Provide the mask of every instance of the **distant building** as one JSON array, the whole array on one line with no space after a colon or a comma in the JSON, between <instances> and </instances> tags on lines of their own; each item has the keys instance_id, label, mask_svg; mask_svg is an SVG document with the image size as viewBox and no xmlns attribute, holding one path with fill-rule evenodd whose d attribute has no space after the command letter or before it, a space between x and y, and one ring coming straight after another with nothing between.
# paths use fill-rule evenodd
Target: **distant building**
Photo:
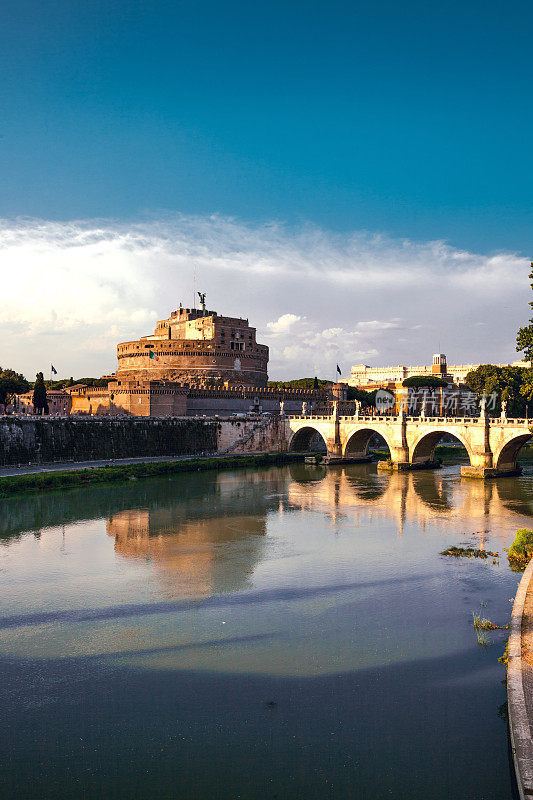
<instances>
[{"instance_id":1,"label":"distant building","mask_svg":"<svg viewBox=\"0 0 533 800\"><path fill-rule=\"evenodd\" d=\"M62 390L52 390L48 389L46 394L49 414L54 415L58 415L69 414L71 410L71 397L68 391ZM26 393L17 395L13 408L14 413L29 414L34 414L33 401L33 388Z\"/></svg>"},{"instance_id":2,"label":"distant building","mask_svg":"<svg viewBox=\"0 0 533 800\"><path fill-rule=\"evenodd\" d=\"M269 354L268 347L256 342L256 329L250 326L247 319L221 316L214 311L181 308L172 312L169 318L159 321L152 335L145 336L137 340L121 343L117 347L118 366L115 379L122 385L124 381L141 380L178 382L190 385L211 385L215 382L253 386L266 386L268 378L267 369Z\"/></svg>"},{"instance_id":3,"label":"distant building","mask_svg":"<svg viewBox=\"0 0 533 800\"><path fill-rule=\"evenodd\" d=\"M458 385L464 383L467 374L477 368L480 364L467 364L448 366L445 354L434 354L432 365L414 366L399 365L395 367L373 367L362 364L352 366L349 378L345 381L348 385L365 389L386 388L390 384L400 384L409 377L431 375L439 377L451 384ZM529 362L520 360L507 364L497 364L501 367L510 366L526 368L530 366Z\"/></svg>"}]
</instances>

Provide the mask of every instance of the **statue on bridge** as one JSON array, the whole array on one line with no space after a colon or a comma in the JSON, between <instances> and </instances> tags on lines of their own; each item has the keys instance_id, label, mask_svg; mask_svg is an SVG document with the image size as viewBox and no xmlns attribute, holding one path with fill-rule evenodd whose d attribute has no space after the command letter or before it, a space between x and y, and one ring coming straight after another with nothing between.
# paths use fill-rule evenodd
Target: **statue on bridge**
<instances>
[{"instance_id":1,"label":"statue on bridge","mask_svg":"<svg viewBox=\"0 0 533 800\"><path fill-rule=\"evenodd\" d=\"M486 393L484 390L480 401L480 417L486 418L487 416L487 400Z\"/></svg>"},{"instance_id":2,"label":"statue on bridge","mask_svg":"<svg viewBox=\"0 0 533 800\"><path fill-rule=\"evenodd\" d=\"M282 399L279 404L280 406L280 416L284 416L284 402Z\"/></svg>"},{"instance_id":3,"label":"statue on bridge","mask_svg":"<svg viewBox=\"0 0 533 800\"><path fill-rule=\"evenodd\" d=\"M502 399L501 404L501 419L507 419L507 401L506 399Z\"/></svg>"},{"instance_id":4,"label":"statue on bridge","mask_svg":"<svg viewBox=\"0 0 533 800\"><path fill-rule=\"evenodd\" d=\"M302 416L307 416L307 403L308 402L304 401L302 403Z\"/></svg>"}]
</instances>

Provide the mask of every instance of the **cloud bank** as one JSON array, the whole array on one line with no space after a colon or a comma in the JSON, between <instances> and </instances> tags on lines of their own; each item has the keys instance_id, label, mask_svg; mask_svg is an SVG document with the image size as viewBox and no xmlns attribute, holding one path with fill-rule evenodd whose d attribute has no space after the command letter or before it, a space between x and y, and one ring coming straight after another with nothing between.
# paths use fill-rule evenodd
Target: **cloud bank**
<instances>
[{"instance_id":1,"label":"cloud bank","mask_svg":"<svg viewBox=\"0 0 533 800\"><path fill-rule=\"evenodd\" d=\"M518 359L513 347L517 327L528 318L528 261L513 253L486 255L459 250L441 242L413 242L365 232L337 234L308 226L294 231L279 224L249 225L228 217L177 217L130 223L108 220L57 222L42 220L0 220L0 257L2 285L0 296L0 365L13 367L30 377L54 363L61 377L99 375L116 369L115 344L152 332L154 325L182 302L186 307L193 302L193 273L196 268L196 288L207 292L207 307L229 315L245 316L258 328L258 340L271 346L270 376L274 379L316 375L334 378L337 362L346 376L352 364L425 364L437 350L447 353L449 363L502 361Z\"/></svg>"}]
</instances>

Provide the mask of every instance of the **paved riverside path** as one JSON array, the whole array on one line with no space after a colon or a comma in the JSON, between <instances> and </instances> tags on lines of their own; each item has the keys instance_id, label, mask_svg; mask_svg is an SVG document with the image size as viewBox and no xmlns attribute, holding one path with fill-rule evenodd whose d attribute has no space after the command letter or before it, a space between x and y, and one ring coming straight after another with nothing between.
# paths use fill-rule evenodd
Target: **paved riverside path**
<instances>
[{"instance_id":1,"label":"paved riverside path","mask_svg":"<svg viewBox=\"0 0 533 800\"><path fill-rule=\"evenodd\" d=\"M533 558L529 563L519 584L512 611L509 645L509 658L507 682L509 715L512 749L518 788L521 800L533 799Z\"/></svg>"},{"instance_id":2,"label":"paved riverside path","mask_svg":"<svg viewBox=\"0 0 533 800\"><path fill-rule=\"evenodd\" d=\"M95 468L100 467L159 462L173 462L198 459L203 458L222 458L230 457L225 454L209 453L199 453L197 454L182 456L167 456L145 457L100 460L94 461L72 462L57 462L45 464L26 464L19 467L15 465L0 467L0 477L7 477L28 474L32 474L59 471L71 471ZM247 453L243 455L254 455L254 453Z\"/></svg>"}]
</instances>

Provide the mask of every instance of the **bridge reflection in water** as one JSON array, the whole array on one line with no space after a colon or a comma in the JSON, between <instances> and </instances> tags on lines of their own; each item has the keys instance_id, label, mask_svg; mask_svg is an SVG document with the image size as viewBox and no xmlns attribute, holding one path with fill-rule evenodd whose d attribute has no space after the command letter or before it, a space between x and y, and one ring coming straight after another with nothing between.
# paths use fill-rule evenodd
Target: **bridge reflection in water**
<instances>
[{"instance_id":1,"label":"bridge reflection in water","mask_svg":"<svg viewBox=\"0 0 533 800\"><path fill-rule=\"evenodd\" d=\"M445 527L450 521L464 523L465 536L475 535L482 546L486 533L507 545L510 527L524 525L533 515L533 501L529 477L490 481L460 481L454 467L435 472L378 473L374 464L356 464L325 467L296 462L285 469L274 468L268 471L217 475L209 493L212 505L196 504L178 496L168 497L146 507L125 509L108 516L106 532L115 539L115 553L126 559L137 559L150 564L163 597L199 599L246 588L263 557L268 558L269 538L269 517L301 510L325 514L332 525L351 517L356 526L364 520L394 522L400 536L408 525Z\"/></svg>"},{"instance_id":2,"label":"bridge reflection in water","mask_svg":"<svg viewBox=\"0 0 533 800\"><path fill-rule=\"evenodd\" d=\"M498 539L500 522L505 519L509 522L514 518L530 524L533 516L533 498L529 477L492 481L459 481L453 467L441 471L398 473L385 474L376 472L375 466L364 464L322 467L305 464L290 465L291 481L288 492L289 504L303 509L325 513L335 522L339 516L352 516L356 524L361 515L372 514L376 520L380 517L396 520L399 534L403 532L405 523L411 521L423 527L430 521L434 524L440 520L445 524L450 520L464 521L466 533L484 533L489 531ZM500 541L508 542L507 525Z\"/></svg>"}]
</instances>

